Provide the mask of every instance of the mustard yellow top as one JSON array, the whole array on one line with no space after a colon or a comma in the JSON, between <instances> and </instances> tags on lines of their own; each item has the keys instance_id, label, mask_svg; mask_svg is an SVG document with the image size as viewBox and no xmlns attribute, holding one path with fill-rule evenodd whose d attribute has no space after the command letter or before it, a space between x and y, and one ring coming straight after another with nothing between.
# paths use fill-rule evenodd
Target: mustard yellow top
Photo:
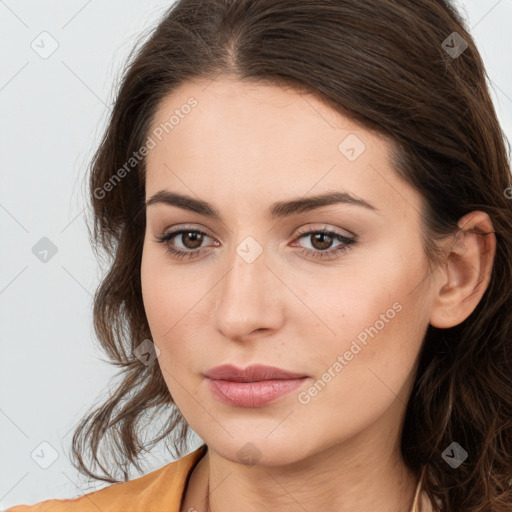
<instances>
[{"instance_id":1,"label":"mustard yellow top","mask_svg":"<svg viewBox=\"0 0 512 512\"><path fill-rule=\"evenodd\" d=\"M127 482L120 482L73 499L50 499L31 505L17 505L6 510L5 512L168 512L179 512L184 492L193 469L206 452L206 443L196 450L163 467L145 475ZM432 508L426 494L420 491L420 486L418 482L413 506L410 512L432 512Z\"/></svg>"},{"instance_id":2,"label":"mustard yellow top","mask_svg":"<svg viewBox=\"0 0 512 512\"><path fill-rule=\"evenodd\" d=\"M9 508L4 512L179 512L183 493L187 485L189 476L197 463L206 452L206 446L204 443L200 448L170 463L163 467L131 481L117 483L74 499L50 499L31 505L19 505Z\"/></svg>"}]
</instances>

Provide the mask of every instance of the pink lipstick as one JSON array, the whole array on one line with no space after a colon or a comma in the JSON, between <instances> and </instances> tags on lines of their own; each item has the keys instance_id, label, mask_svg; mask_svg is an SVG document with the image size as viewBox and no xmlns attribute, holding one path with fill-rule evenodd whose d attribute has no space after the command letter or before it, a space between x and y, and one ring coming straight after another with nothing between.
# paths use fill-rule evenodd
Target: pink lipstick
<instances>
[{"instance_id":1,"label":"pink lipstick","mask_svg":"<svg viewBox=\"0 0 512 512\"><path fill-rule=\"evenodd\" d=\"M288 393L302 385L308 376L303 374L290 372L279 368L262 365L253 365L243 369L230 365L224 365L213 368L205 373L210 391L220 400L230 405L241 407L259 407L267 404Z\"/></svg>"}]
</instances>

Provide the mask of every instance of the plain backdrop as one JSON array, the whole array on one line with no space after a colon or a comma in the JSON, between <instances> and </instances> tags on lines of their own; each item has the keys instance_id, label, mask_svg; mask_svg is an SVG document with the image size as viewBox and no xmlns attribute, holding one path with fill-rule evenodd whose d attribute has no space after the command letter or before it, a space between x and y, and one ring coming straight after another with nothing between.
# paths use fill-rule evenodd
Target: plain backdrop
<instances>
[{"instance_id":1,"label":"plain backdrop","mask_svg":"<svg viewBox=\"0 0 512 512\"><path fill-rule=\"evenodd\" d=\"M1 355L0 360L1 397L0 406L0 509L23 503L31 504L45 499L74 497L94 489L90 486L86 488L68 459L73 428L86 410L106 394L116 370L99 360L104 356L97 347L92 331L92 297L103 272L90 247L84 217L88 210L86 195L87 166L105 125L109 106L114 99L113 88L129 52L142 33L146 33L173 2L160 0L125 0L121 2L91 0L29 1L0 0L0 40L1 68L0 83L1 155L0 222L2 237L0 288ZM467 20L484 60L491 83L491 92L505 133L512 142L512 0L464 0L456 3ZM147 460L145 474L174 460L166 453L153 453ZM202 442L194 434L191 438L191 451ZM95 488L107 486L100 482Z\"/></svg>"}]
</instances>

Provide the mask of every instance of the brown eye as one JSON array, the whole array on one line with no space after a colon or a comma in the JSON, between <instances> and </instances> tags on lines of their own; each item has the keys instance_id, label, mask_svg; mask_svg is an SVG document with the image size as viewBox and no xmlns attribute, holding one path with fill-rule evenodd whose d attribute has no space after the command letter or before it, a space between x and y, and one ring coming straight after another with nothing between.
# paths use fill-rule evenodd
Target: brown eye
<instances>
[{"instance_id":1,"label":"brown eye","mask_svg":"<svg viewBox=\"0 0 512 512\"><path fill-rule=\"evenodd\" d=\"M210 238L207 234L201 231L188 229L183 229L175 231L156 237L158 242L164 244L168 252L175 257L179 259L187 257L188 258L194 258L200 255L203 251L202 245L205 238Z\"/></svg>"},{"instance_id":2,"label":"brown eye","mask_svg":"<svg viewBox=\"0 0 512 512\"><path fill-rule=\"evenodd\" d=\"M356 237L353 238L345 236L335 231L327 229L320 229L322 230L300 231L299 234L299 240L305 239L309 241L311 248L307 248L299 244L302 252L314 258L335 258L336 256L349 249L349 247L356 243ZM340 243L331 250L332 245L336 240Z\"/></svg>"},{"instance_id":3,"label":"brown eye","mask_svg":"<svg viewBox=\"0 0 512 512\"><path fill-rule=\"evenodd\" d=\"M203 239L203 233L195 231L188 231L180 234L181 236L181 241L187 249L196 249L201 246Z\"/></svg>"},{"instance_id":4,"label":"brown eye","mask_svg":"<svg viewBox=\"0 0 512 512\"><path fill-rule=\"evenodd\" d=\"M315 249L321 250L325 250L330 248L334 239L332 236L321 232L315 234L311 237L312 245Z\"/></svg>"}]
</instances>

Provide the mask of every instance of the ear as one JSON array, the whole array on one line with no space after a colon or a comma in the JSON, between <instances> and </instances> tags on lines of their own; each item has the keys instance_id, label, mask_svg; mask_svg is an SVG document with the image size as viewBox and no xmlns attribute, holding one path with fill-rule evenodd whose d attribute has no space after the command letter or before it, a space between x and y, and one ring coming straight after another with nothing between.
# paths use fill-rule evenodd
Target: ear
<instances>
[{"instance_id":1,"label":"ear","mask_svg":"<svg viewBox=\"0 0 512 512\"><path fill-rule=\"evenodd\" d=\"M483 295L490 281L496 248L496 239L492 223L488 215L481 211L474 211L461 218L458 223L459 231L447 244L446 253L446 258L440 270L436 284L430 318L430 324L439 328L447 328L455 326L464 321L475 309Z\"/></svg>"}]
</instances>

